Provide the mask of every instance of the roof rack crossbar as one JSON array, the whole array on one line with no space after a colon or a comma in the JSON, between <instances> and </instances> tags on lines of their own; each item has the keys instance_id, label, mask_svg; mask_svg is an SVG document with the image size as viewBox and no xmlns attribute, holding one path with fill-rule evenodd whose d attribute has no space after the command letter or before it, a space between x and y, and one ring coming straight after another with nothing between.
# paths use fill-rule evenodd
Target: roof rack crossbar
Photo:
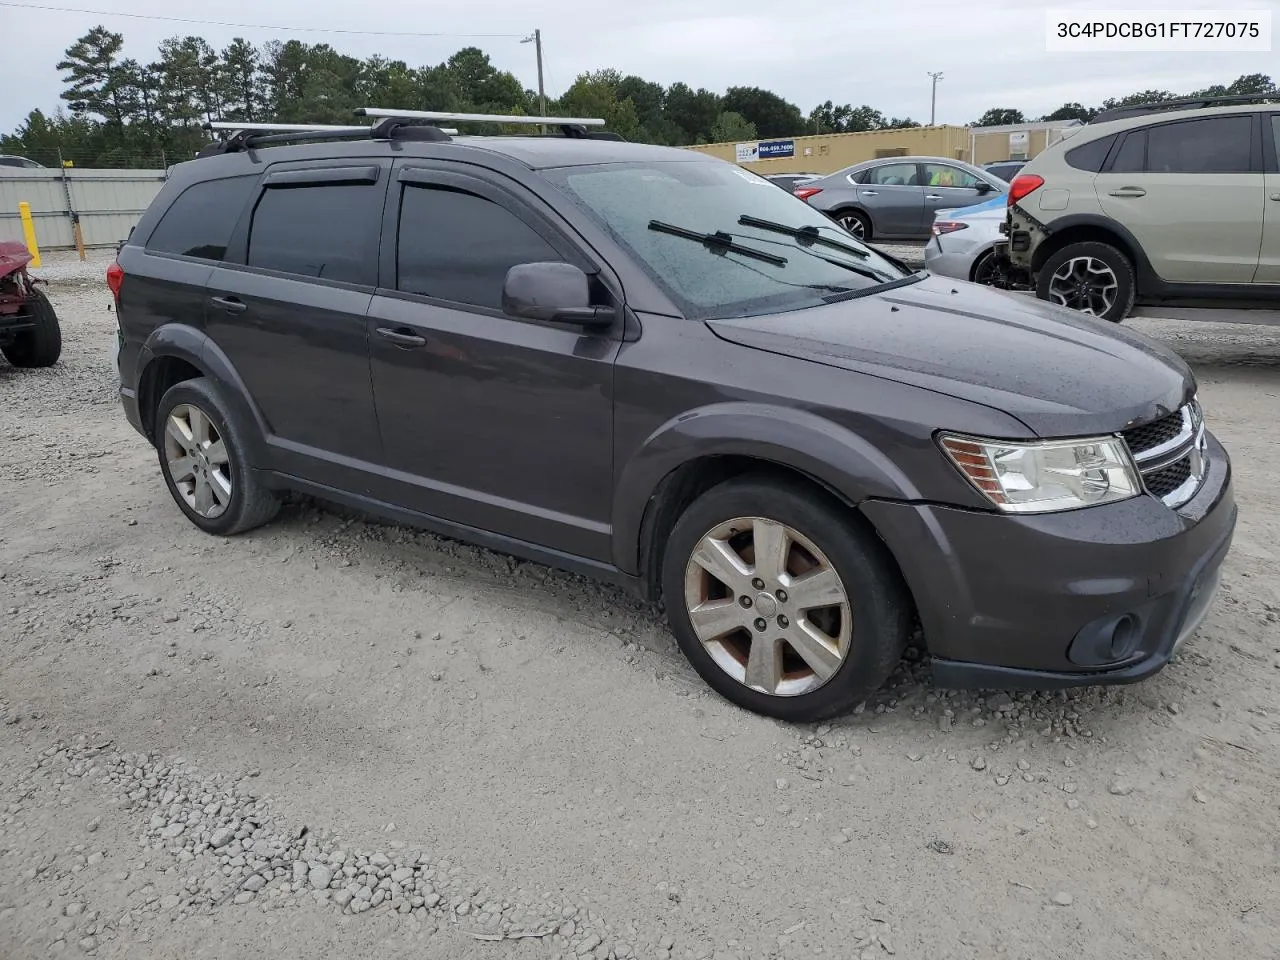
<instances>
[{"instance_id":1,"label":"roof rack crossbar","mask_svg":"<svg viewBox=\"0 0 1280 960\"><path fill-rule=\"evenodd\" d=\"M304 124L224 121L213 121L202 124L203 129L214 131L241 131L278 133L293 132L308 132L349 133L353 134L368 133L371 129L369 125L358 125Z\"/></svg>"},{"instance_id":2,"label":"roof rack crossbar","mask_svg":"<svg viewBox=\"0 0 1280 960\"><path fill-rule=\"evenodd\" d=\"M1250 104L1261 104L1280 101L1280 92L1265 94L1247 94L1182 98L1116 107L1101 112L1090 122L1095 124L1112 120L1169 111L1209 108L1219 106Z\"/></svg>"},{"instance_id":3,"label":"roof rack crossbar","mask_svg":"<svg viewBox=\"0 0 1280 960\"><path fill-rule=\"evenodd\" d=\"M386 120L374 125L297 124L221 121L207 122L201 125L204 130L227 134L225 138L211 143L197 153L199 157L242 151L257 147L311 140L339 139L349 137L379 139L430 139L447 140L458 133L456 129ZM407 132L411 130L428 135L419 137Z\"/></svg>"},{"instance_id":4,"label":"roof rack crossbar","mask_svg":"<svg viewBox=\"0 0 1280 960\"><path fill-rule=\"evenodd\" d=\"M605 120L600 118L575 118L520 115L498 115L388 109L373 107L356 108L356 115L369 117L414 120L457 122L478 122L569 127L601 127L605 125Z\"/></svg>"}]
</instances>

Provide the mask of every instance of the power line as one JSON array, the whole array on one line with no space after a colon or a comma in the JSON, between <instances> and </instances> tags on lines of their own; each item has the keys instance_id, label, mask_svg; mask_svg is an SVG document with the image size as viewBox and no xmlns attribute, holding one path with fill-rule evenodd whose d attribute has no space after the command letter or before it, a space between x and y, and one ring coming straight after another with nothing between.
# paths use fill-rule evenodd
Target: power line
<instances>
[{"instance_id":1,"label":"power line","mask_svg":"<svg viewBox=\"0 0 1280 960\"><path fill-rule=\"evenodd\" d=\"M470 33L391 31L308 27L294 27L275 25L242 23L170 16L40 5L9 0L0 0L0 6L51 12L86 14L96 16L172 22L199 25L278 31L288 33L304 32L330 34L432 38L501 38L518 39L525 35L518 33Z\"/></svg>"}]
</instances>

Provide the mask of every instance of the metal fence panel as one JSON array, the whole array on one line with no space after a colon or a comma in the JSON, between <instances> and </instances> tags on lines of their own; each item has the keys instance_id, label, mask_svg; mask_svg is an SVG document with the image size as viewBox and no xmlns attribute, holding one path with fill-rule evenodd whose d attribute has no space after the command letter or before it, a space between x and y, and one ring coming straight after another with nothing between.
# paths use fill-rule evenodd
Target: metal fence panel
<instances>
[{"instance_id":1,"label":"metal fence panel","mask_svg":"<svg viewBox=\"0 0 1280 960\"><path fill-rule=\"evenodd\" d=\"M40 169L0 168L0 240L23 240L18 210L19 201L30 203L38 243L42 250L74 248L72 212L79 215L84 243L87 247L112 246L125 238L165 181L166 170L67 169Z\"/></svg>"}]
</instances>

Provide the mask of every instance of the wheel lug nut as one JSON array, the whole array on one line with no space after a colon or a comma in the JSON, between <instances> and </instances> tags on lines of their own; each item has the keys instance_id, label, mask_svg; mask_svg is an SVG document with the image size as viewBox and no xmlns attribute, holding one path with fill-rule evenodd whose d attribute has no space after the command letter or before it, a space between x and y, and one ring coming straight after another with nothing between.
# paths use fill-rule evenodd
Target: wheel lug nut
<instances>
[{"instance_id":1,"label":"wheel lug nut","mask_svg":"<svg viewBox=\"0 0 1280 960\"><path fill-rule=\"evenodd\" d=\"M739 601L741 606L745 608L750 608L752 605L752 599L748 596L745 595L741 596Z\"/></svg>"},{"instance_id":2,"label":"wheel lug nut","mask_svg":"<svg viewBox=\"0 0 1280 960\"><path fill-rule=\"evenodd\" d=\"M783 628L787 628L789 625L789 619L784 615L780 615L777 619L778 625Z\"/></svg>"},{"instance_id":3,"label":"wheel lug nut","mask_svg":"<svg viewBox=\"0 0 1280 960\"><path fill-rule=\"evenodd\" d=\"M755 626L758 631L764 631L767 627L767 621L763 618L758 618L755 622Z\"/></svg>"},{"instance_id":4,"label":"wheel lug nut","mask_svg":"<svg viewBox=\"0 0 1280 960\"><path fill-rule=\"evenodd\" d=\"M776 593L777 600L781 602L786 602L788 598L787 592L785 590L779 589Z\"/></svg>"},{"instance_id":5,"label":"wheel lug nut","mask_svg":"<svg viewBox=\"0 0 1280 960\"><path fill-rule=\"evenodd\" d=\"M753 587L758 590L763 590L765 585L763 580L759 578L755 578L752 582Z\"/></svg>"}]
</instances>

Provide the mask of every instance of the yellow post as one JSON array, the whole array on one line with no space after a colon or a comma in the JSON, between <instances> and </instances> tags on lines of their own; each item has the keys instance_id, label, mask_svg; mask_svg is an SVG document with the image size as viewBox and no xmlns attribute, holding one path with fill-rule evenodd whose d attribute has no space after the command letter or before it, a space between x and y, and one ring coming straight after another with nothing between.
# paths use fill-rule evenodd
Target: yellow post
<instances>
[{"instance_id":1,"label":"yellow post","mask_svg":"<svg viewBox=\"0 0 1280 960\"><path fill-rule=\"evenodd\" d=\"M23 200L19 205L19 211L25 242L28 249L32 256L31 266L38 268L42 265L29 203Z\"/></svg>"}]
</instances>

